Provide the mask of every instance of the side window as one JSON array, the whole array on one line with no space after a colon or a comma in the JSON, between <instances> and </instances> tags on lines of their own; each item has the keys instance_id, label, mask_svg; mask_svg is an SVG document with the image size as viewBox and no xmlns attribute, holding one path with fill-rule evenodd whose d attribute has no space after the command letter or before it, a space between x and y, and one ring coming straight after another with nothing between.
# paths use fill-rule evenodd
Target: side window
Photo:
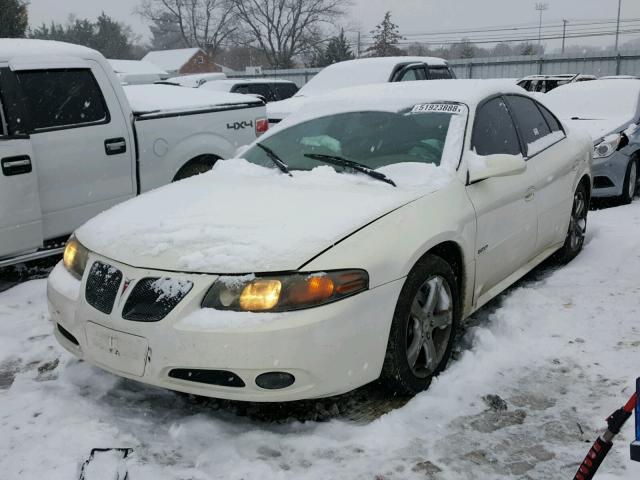
<instances>
[{"instance_id":1,"label":"side window","mask_svg":"<svg viewBox=\"0 0 640 480\"><path fill-rule=\"evenodd\" d=\"M264 84L248 84L249 93L262 96L267 102L273 101L273 95L268 85Z\"/></svg>"},{"instance_id":2,"label":"side window","mask_svg":"<svg viewBox=\"0 0 640 480\"><path fill-rule=\"evenodd\" d=\"M521 149L517 133L511 116L502 98L497 97L483 104L477 112L476 117L472 140L472 146L476 153L484 156L496 154L507 154L516 155L521 154Z\"/></svg>"},{"instance_id":3,"label":"side window","mask_svg":"<svg viewBox=\"0 0 640 480\"><path fill-rule=\"evenodd\" d=\"M87 69L21 71L16 73L21 93L22 100L29 112L31 123L31 129L35 131L56 128L72 127L100 123L109 123L109 114L102 93L91 71Z\"/></svg>"},{"instance_id":4,"label":"side window","mask_svg":"<svg viewBox=\"0 0 640 480\"><path fill-rule=\"evenodd\" d=\"M551 133L551 131L540 111L533 100L525 97L512 95L507 97L510 108L519 127L524 142L527 146L527 155L532 156L548 146L545 142L537 142Z\"/></svg>"},{"instance_id":5,"label":"side window","mask_svg":"<svg viewBox=\"0 0 640 480\"><path fill-rule=\"evenodd\" d=\"M426 80L426 75L424 69L421 67L415 67L417 68L412 68L406 71L403 75L399 80L403 82L407 81Z\"/></svg>"},{"instance_id":6,"label":"side window","mask_svg":"<svg viewBox=\"0 0 640 480\"><path fill-rule=\"evenodd\" d=\"M552 133L553 132L564 132L564 131L560 123L557 119L547 108L540 104L541 103L536 102L536 104L542 114L548 125Z\"/></svg>"},{"instance_id":7,"label":"side window","mask_svg":"<svg viewBox=\"0 0 640 480\"><path fill-rule=\"evenodd\" d=\"M230 91L233 93L243 94L247 94L249 93L249 89L248 86L243 84L244 85L237 85Z\"/></svg>"},{"instance_id":8,"label":"side window","mask_svg":"<svg viewBox=\"0 0 640 480\"><path fill-rule=\"evenodd\" d=\"M297 93L298 89L295 84L281 83L275 83L271 85L272 89L274 92L276 100L283 100L291 97Z\"/></svg>"},{"instance_id":9,"label":"side window","mask_svg":"<svg viewBox=\"0 0 640 480\"><path fill-rule=\"evenodd\" d=\"M433 80L442 79L451 79L452 77L450 70L446 67L429 67L429 79Z\"/></svg>"}]
</instances>

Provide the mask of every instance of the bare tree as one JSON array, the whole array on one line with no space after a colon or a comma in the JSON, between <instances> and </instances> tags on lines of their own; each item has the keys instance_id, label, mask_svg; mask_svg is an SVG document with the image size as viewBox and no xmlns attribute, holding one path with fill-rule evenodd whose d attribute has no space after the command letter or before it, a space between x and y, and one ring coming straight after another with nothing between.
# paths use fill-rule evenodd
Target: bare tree
<instances>
[{"instance_id":1,"label":"bare tree","mask_svg":"<svg viewBox=\"0 0 640 480\"><path fill-rule=\"evenodd\" d=\"M323 24L329 23L345 13L345 9L351 4L350 0L229 0L234 4L235 10L244 28L249 42L256 43L266 56L270 64L276 68L289 68L293 66L293 59L296 55L309 51L313 44L317 43L318 31Z\"/></svg>"},{"instance_id":2,"label":"bare tree","mask_svg":"<svg viewBox=\"0 0 640 480\"><path fill-rule=\"evenodd\" d=\"M218 51L237 30L238 24L233 2L229 0L142 0L136 12L146 19L157 24L164 22L171 21L180 33L185 45L192 47L199 47L214 56Z\"/></svg>"}]
</instances>

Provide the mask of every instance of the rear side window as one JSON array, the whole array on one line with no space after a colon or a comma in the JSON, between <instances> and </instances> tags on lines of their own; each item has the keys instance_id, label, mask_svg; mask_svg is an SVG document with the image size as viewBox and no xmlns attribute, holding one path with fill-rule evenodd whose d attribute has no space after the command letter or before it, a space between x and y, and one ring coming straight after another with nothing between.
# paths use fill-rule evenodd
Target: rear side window
<instances>
[{"instance_id":1,"label":"rear side window","mask_svg":"<svg viewBox=\"0 0 640 480\"><path fill-rule=\"evenodd\" d=\"M521 149L517 133L511 116L502 98L498 97L484 103L477 112L472 141L472 145L477 154L484 156L496 154L504 154L517 155L521 154Z\"/></svg>"},{"instance_id":2,"label":"rear side window","mask_svg":"<svg viewBox=\"0 0 640 480\"><path fill-rule=\"evenodd\" d=\"M445 67L428 67L429 74L429 78L433 80L442 79L451 79L452 77L451 73L449 69Z\"/></svg>"},{"instance_id":3,"label":"rear side window","mask_svg":"<svg viewBox=\"0 0 640 480\"><path fill-rule=\"evenodd\" d=\"M425 70L421 67L417 67L413 68L407 70L402 76L399 80L403 82L406 81L426 80Z\"/></svg>"},{"instance_id":4,"label":"rear side window","mask_svg":"<svg viewBox=\"0 0 640 480\"><path fill-rule=\"evenodd\" d=\"M291 97L297 93L298 87L294 84L280 83L276 83L271 85L273 91L275 96L275 100L282 100L287 99Z\"/></svg>"},{"instance_id":5,"label":"rear side window","mask_svg":"<svg viewBox=\"0 0 640 480\"><path fill-rule=\"evenodd\" d=\"M542 139L551 133L549 126L534 101L528 98L519 96L508 96L509 106L517 122L525 144L527 145L527 155L532 156L539 151L536 142Z\"/></svg>"},{"instance_id":6,"label":"rear side window","mask_svg":"<svg viewBox=\"0 0 640 480\"><path fill-rule=\"evenodd\" d=\"M539 103L536 103L539 109L547 123L552 133L553 132L563 132L562 126L554 115L545 107Z\"/></svg>"},{"instance_id":7,"label":"rear side window","mask_svg":"<svg viewBox=\"0 0 640 480\"><path fill-rule=\"evenodd\" d=\"M109 114L102 93L91 71L87 69L44 70L16 72L22 99L28 110L31 123L31 129L36 131L57 128L73 127L99 123L109 123Z\"/></svg>"},{"instance_id":8,"label":"rear side window","mask_svg":"<svg viewBox=\"0 0 640 480\"><path fill-rule=\"evenodd\" d=\"M262 96L266 101L273 101L274 99L273 94L271 90L268 85L264 84L249 84L248 89L249 93Z\"/></svg>"}]
</instances>

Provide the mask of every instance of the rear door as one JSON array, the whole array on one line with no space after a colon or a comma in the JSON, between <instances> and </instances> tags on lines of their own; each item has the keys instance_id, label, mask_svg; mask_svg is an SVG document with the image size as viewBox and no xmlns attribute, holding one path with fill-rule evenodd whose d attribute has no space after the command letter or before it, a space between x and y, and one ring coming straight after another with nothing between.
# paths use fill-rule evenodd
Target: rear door
<instances>
[{"instance_id":1,"label":"rear door","mask_svg":"<svg viewBox=\"0 0 640 480\"><path fill-rule=\"evenodd\" d=\"M113 205L133 196L135 191L134 146L130 144L128 123L108 77L97 62L74 60L68 61L50 61L41 67L37 65L21 65L13 66L22 101L26 105L33 151L38 160L38 176L43 223L44 239L56 238L70 233L87 220Z\"/></svg>"},{"instance_id":2,"label":"rear door","mask_svg":"<svg viewBox=\"0 0 640 480\"><path fill-rule=\"evenodd\" d=\"M569 142L563 141L566 137L560 123L550 111L534 100L527 97L516 95L508 95L507 101L516 121L522 138L526 146L527 165L537 170L536 199L539 213L537 250L541 252L565 240L573 201L573 182L580 159Z\"/></svg>"},{"instance_id":3,"label":"rear door","mask_svg":"<svg viewBox=\"0 0 640 480\"><path fill-rule=\"evenodd\" d=\"M476 281L474 293L474 303L481 301L484 295L493 296L491 289L521 268L534 257L536 251L538 214L534 196L537 178L535 169L527 167L526 171L520 174L505 177L489 178L467 186L467 192L476 211L477 223L476 246ZM472 148L478 155L485 156L497 154L522 155L522 148L516 128L510 113L502 97L494 97L478 107L475 120L472 139Z\"/></svg>"},{"instance_id":4,"label":"rear door","mask_svg":"<svg viewBox=\"0 0 640 480\"><path fill-rule=\"evenodd\" d=\"M20 115L8 115L7 106L19 107L12 102L8 93L10 77L8 67L0 65L0 258L13 256L35 250L42 246L42 227L37 177L30 138L19 130Z\"/></svg>"}]
</instances>

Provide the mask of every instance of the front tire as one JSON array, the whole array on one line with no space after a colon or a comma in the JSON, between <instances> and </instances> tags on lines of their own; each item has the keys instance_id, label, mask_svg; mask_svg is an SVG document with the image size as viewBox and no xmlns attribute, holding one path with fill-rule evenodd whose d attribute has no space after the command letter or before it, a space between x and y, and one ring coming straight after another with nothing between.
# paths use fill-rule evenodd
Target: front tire
<instances>
[{"instance_id":1,"label":"front tire","mask_svg":"<svg viewBox=\"0 0 640 480\"><path fill-rule=\"evenodd\" d=\"M629 162L625 176L623 187L623 192L619 199L621 204L625 205L630 204L635 196L637 191L638 173L638 161L634 156Z\"/></svg>"},{"instance_id":2,"label":"front tire","mask_svg":"<svg viewBox=\"0 0 640 480\"><path fill-rule=\"evenodd\" d=\"M559 263L564 264L570 262L579 254L583 247L586 233L587 219L587 215L589 208L589 199L586 188L581 182L574 194L574 198L569 226L564 245L556 254L556 258Z\"/></svg>"},{"instance_id":3,"label":"front tire","mask_svg":"<svg viewBox=\"0 0 640 480\"><path fill-rule=\"evenodd\" d=\"M446 366L450 357L461 314L459 293L455 276L449 264L438 256L427 254L417 263L409 274L400 294L394 314L381 376L382 381L396 393L414 395L428 388L431 382Z\"/></svg>"}]
</instances>

